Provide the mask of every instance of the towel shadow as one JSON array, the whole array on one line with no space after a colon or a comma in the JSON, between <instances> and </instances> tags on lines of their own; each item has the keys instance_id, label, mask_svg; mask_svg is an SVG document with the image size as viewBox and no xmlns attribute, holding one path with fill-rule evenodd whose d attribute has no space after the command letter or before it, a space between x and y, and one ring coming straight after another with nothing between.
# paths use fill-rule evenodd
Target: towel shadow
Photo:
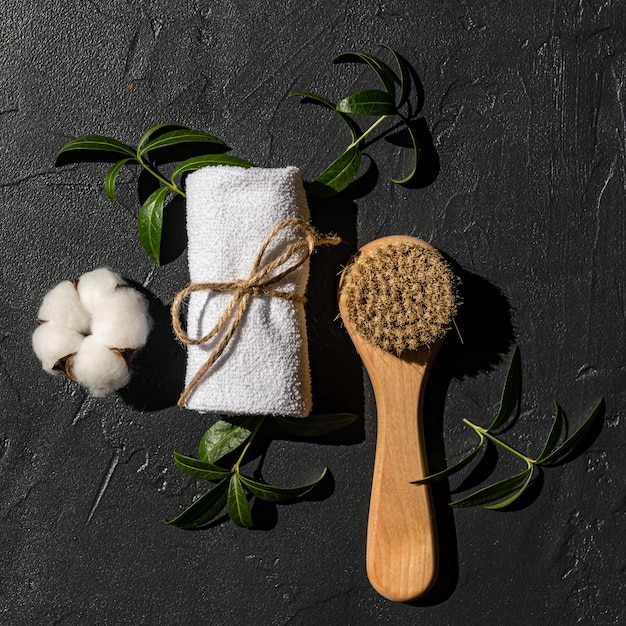
<instances>
[{"instance_id":1,"label":"towel shadow","mask_svg":"<svg viewBox=\"0 0 626 626\"><path fill-rule=\"evenodd\" d=\"M117 393L127 404L138 410L145 411L155 411L175 405L184 387L185 363L185 351L174 335L171 325L170 308L144 288L128 281L136 289L144 294L148 301L150 314L153 321L153 326L146 345L134 355L131 364L132 375L130 383Z\"/></svg>"},{"instance_id":2,"label":"towel shadow","mask_svg":"<svg viewBox=\"0 0 626 626\"><path fill-rule=\"evenodd\" d=\"M337 196L320 202L310 199L311 220L316 229L322 233L332 232L340 236L343 242L336 246L323 246L317 249L310 262L310 285L306 309L313 396L313 413L328 413L347 412L362 415L364 409L363 386L363 374L360 360L338 316L337 292L340 271L355 251L357 243L356 225L357 207L351 200L345 197ZM363 422L359 420L360 428L358 434L354 426L347 429L356 443L364 438ZM340 431L342 438L347 435Z\"/></svg>"}]
</instances>

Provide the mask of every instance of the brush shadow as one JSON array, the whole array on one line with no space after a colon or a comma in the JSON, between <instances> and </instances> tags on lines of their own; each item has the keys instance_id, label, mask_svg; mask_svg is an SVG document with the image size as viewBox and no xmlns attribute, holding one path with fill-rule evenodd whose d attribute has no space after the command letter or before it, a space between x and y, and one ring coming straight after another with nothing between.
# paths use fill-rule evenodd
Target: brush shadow
<instances>
[{"instance_id":1,"label":"brush shadow","mask_svg":"<svg viewBox=\"0 0 626 626\"><path fill-rule=\"evenodd\" d=\"M447 364L448 372L450 376L460 380L467 377L474 377L480 373L488 373L502 363L503 357L509 353L515 341L510 305L507 299L497 287L485 279L462 268L453 260L444 254L461 282L459 290L460 306L455 318L457 333L453 328L443 346L438 360Z\"/></svg>"},{"instance_id":2,"label":"brush shadow","mask_svg":"<svg viewBox=\"0 0 626 626\"><path fill-rule=\"evenodd\" d=\"M425 607L440 604L450 597L458 584L459 571L457 538L453 512L449 504L451 500L449 486L447 480L430 485L439 553L439 571L433 586L424 596L408 604L415 606ZM451 378L443 364L443 360L440 355L433 365L428 380L428 384L424 398L423 415L429 417L423 421L424 437L426 444L429 471L435 472L445 468L445 449L443 431L443 418L447 393ZM440 354L449 338L444 341Z\"/></svg>"},{"instance_id":3,"label":"brush shadow","mask_svg":"<svg viewBox=\"0 0 626 626\"><path fill-rule=\"evenodd\" d=\"M446 468L444 430L444 418L446 398L451 381L491 371L509 351L514 339L510 308L508 302L499 289L481 277L464 270L452 259L447 258L462 281L460 289L462 303L455 320L463 342L453 328L448 334L430 373L424 401L424 415L429 416L424 421L424 434L427 444L429 472L434 473ZM453 509L448 505L452 500L449 481L443 480L431 485L439 548L439 574L432 588L424 596L409 604L422 607L438 605L448 599L457 587L459 575L458 550ZM494 466L494 455L488 452L481 460L476 468L479 473L467 478L479 481L490 474Z\"/></svg>"}]
</instances>

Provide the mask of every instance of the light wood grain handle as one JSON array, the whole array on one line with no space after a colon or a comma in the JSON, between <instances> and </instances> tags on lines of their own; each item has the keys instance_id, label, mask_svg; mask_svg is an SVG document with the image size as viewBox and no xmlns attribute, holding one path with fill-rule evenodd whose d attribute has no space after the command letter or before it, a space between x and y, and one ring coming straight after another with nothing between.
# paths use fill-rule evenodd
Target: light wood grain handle
<instances>
[{"instance_id":1,"label":"light wood grain handle","mask_svg":"<svg viewBox=\"0 0 626 626\"><path fill-rule=\"evenodd\" d=\"M371 354L362 355L373 385L377 404L377 444L370 505L367 542L367 571L370 582L381 595L393 601L409 601L422 595L432 586L438 571L438 551L432 503L429 486L409 484L427 475L426 457L422 429L422 410L424 390L429 364L435 356L427 348L415 353L410 360L400 359L374 348Z\"/></svg>"}]
</instances>

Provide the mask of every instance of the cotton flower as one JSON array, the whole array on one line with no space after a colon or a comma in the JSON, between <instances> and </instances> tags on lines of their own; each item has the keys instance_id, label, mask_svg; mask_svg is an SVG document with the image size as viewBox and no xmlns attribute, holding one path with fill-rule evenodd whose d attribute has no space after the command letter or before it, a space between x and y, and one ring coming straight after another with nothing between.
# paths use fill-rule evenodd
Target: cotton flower
<instances>
[{"instance_id":1,"label":"cotton flower","mask_svg":"<svg viewBox=\"0 0 626 626\"><path fill-rule=\"evenodd\" d=\"M110 348L137 349L145 344L150 330L150 319L148 315L146 299L134 289L122 286L103 298L98 311L92 311L91 333L103 344Z\"/></svg>"},{"instance_id":2,"label":"cotton flower","mask_svg":"<svg viewBox=\"0 0 626 626\"><path fill-rule=\"evenodd\" d=\"M57 374L65 369L67 376L85 386L95 396L104 396L127 385L131 376L129 361L132 354L146 344L152 323L145 297L127 284L121 276L106 268L100 268L82 275L77 282L63 281L44 296L38 315L40 324L33 334L32 340L33 350L47 373Z\"/></svg>"},{"instance_id":3,"label":"cotton flower","mask_svg":"<svg viewBox=\"0 0 626 626\"><path fill-rule=\"evenodd\" d=\"M120 275L106 268L100 268L84 274L79 279L77 285L77 290L83 307L92 315L102 309L104 303L115 291L118 287L128 285Z\"/></svg>"},{"instance_id":4,"label":"cotton flower","mask_svg":"<svg viewBox=\"0 0 626 626\"><path fill-rule=\"evenodd\" d=\"M91 335L84 338L76 354L70 360L70 373L73 379L89 389L92 395L98 397L107 395L127 385L131 376L126 360L119 352L110 349L99 341L95 336Z\"/></svg>"},{"instance_id":5,"label":"cotton flower","mask_svg":"<svg viewBox=\"0 0 626 626\"><path fill-rule=\"evenodd\" d=\"M55 369L55 366L62 360L78 351L85 336L75 330L66 328L53 321L49 321L38 326L34 332L32 338L32 343L33 349L36 355L42 363L43 368L47 373L55 375L61 373L62 369Z\"/></svg>"},{"instance_id":6,"label":"cotton flower","mask_svg":"<svg viewBox=\"0 0 626 626\"><path fill-rule=\"evenodd\" d=\"M90 315L82 304L76 286L69 280L59 284L49 292L45 296L38 312L38 319L43 322L53 322L68 329L71 329L83 334L88 334L90 326Z\"/></svg>"}]
</instances>

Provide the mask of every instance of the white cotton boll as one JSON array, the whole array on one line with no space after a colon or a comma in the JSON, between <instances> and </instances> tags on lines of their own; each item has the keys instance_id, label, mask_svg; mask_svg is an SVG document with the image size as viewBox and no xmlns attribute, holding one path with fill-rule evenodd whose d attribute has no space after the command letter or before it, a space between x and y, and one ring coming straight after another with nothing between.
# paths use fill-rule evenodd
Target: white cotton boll
<instances>
[{"instance_id":1,"label":"white cotton boll","mask_svg":"<svg viewBox=\"0 0 626 626\"><path fill-rule=\"evenodd\" d=\"M100 268L84 274L79 279L77 287L80 299L84 307L91 315L102 308L103 299L109 296L121 285L126 285L126 283L119 274L113 272L107 268Z\"/></svg>"},{"instance_id":2,"label":"white cotton boll","mask_svg":"<svg viewBox=\"0 0 626 626\"><path fill-rule=\"evenodd\" d=\"M61 373L53 369L55 365L59 360L64 358L77 352L81 346L84 336L80 333L74 330L63 327L54 322L49 321L38 326L34 332L32 338L32 344L34 352L41 362L44 370L49 373L55 375Z\"/></svg>"},{"instance_id":3,"label":"white cotton boll","mask_svg":"<svg viewBox=\"0 0 626 626\"><path fill-rule=\"evenodd\" d=\"M119 288L102 300L99 309L93 312L91 329L92 335L105 345L111 348L136 349L145 345L151 328L151 319L148 313L148 305L144 296L132 288Z\"/></svg>"},{"instance_id":4,"label":"white cotton boll","mask_svg":"<svg viewBox=\"0 0 626 626\"><path fill-rule=\"evenodd\" d=\"M124 358L116 352L109 349L93 336L89 336L84 339L72 362L71 372L74 379L87 388L93 396L101 397L109 394L127 385L130 380L130 372Z\"/></svg>"},{"instance_id":5,"label":"white cotton boll","mask_svg":"<svg viewBox=\"0 0 626 626\"><path fill-rule=\"evenodd\" d=\"M66 328L85 334L89 333L90 325L90 316L82 304L77 290L74 284L68 280L60 283L46 294L43 300L38 313L38 319L45 321L52 321Z\"/></svg>"}]
</instances>

